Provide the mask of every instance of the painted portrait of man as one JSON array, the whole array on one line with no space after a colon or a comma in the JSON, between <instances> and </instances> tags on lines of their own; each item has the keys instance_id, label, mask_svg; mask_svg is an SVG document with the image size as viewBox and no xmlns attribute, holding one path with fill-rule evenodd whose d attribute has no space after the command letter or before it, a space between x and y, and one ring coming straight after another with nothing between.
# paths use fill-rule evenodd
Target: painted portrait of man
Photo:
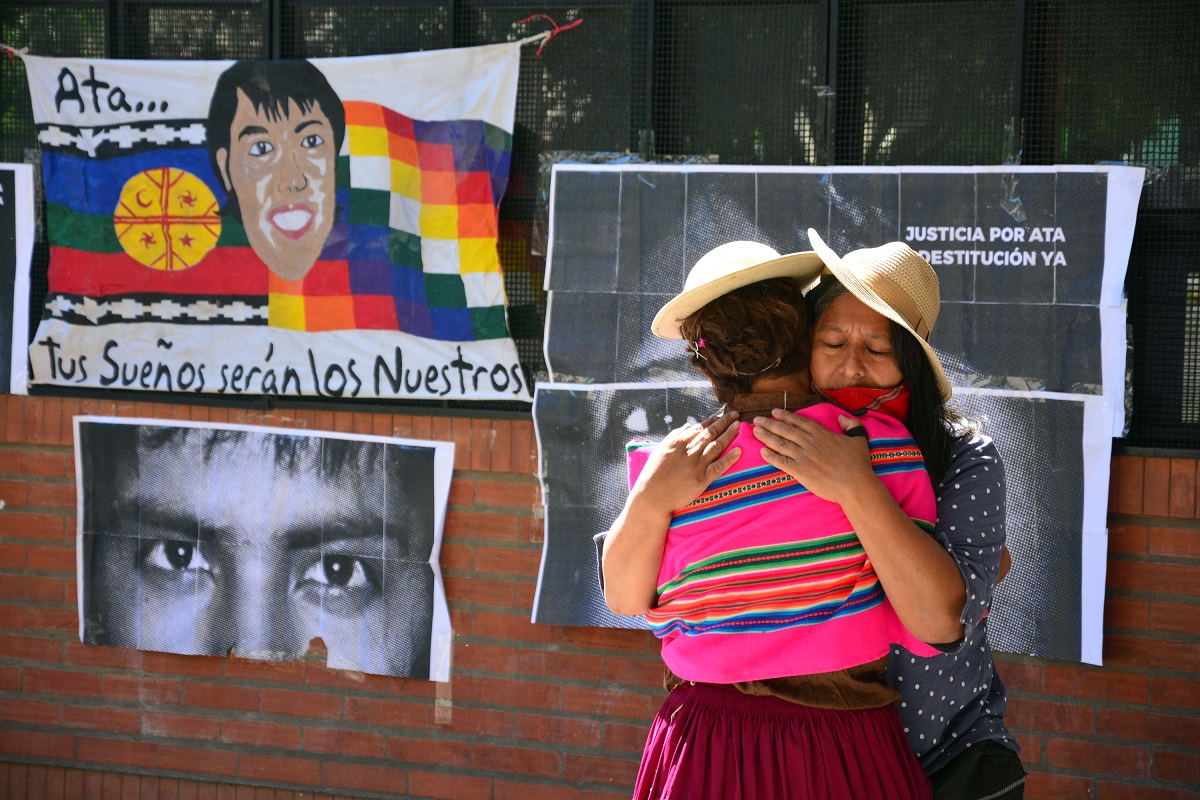
<instances>
[{"instance_id":1,"label":"painted portrait of man","mask_svg":"<svg viewBox=\"0 0 1200 800\"><path fill-rule=\"evenodd\" d=\"M306 60L291 61L246 61L236 63L219 76L210 105L206 135L211 164L228 197L221 214L240 220L252 249L275 274L286 281L302 280L318 258L333 227L336 215L336 161L346 132L343 104L319 69Z\"/></svg>"},{"instance_id":2,"label":"painted portrait of man","mask_svg":"<svg viewBox=\"0 0 1200 800\"><path fill-rule=\"evenodd\" d=\"M83 494L81 565L83 632L85 642L158 651L278 660L299 657L317 637L325 643L329 666L372 673L424 678L430 676L437 601L445 609L435 565L434 449L386 443L261 430L80 421L80 483Z\"/></svg>"}]
</instances>

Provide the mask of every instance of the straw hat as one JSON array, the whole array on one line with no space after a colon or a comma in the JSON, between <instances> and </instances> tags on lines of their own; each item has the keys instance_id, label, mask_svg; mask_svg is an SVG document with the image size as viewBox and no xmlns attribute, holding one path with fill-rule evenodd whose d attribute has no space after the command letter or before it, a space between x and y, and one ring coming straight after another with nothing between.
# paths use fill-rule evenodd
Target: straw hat
<instances>
[{"instance_id":1,"label":"straw hat","mask_svg":"<svg viewBox=\"0 0 1200 800\"><path fill-rule=\"evenodd\" d=\"M928 341L940 309L940 292L937 275L927 261L903 242L892 242L879 247L855 250L840 258L824 243L815 230L809 228L808 233L810 242L830 273L853 295L869 307L912 333L921 344L932 366L943 402L950 399L952 390L937 356Z\"/></svg>"},{"instance_id":2,"label":"straw hat","mask_svg":"<svg viewBox=\"0 0 1200 800\"><path fill-rule=\"evenodd\" d=\"M758 282L776 278L797 278L806 289L819 275L823 265L820 257L812 251L794 253L782 256L772 248L764 244L747 241L733 241L720 246L706 253L689 272L682 292L664 305L654 318L651 329L656 336L669 339L681 339L680 326L682 321L712 301L736 289Z\"/></svg>"}]
</instances>

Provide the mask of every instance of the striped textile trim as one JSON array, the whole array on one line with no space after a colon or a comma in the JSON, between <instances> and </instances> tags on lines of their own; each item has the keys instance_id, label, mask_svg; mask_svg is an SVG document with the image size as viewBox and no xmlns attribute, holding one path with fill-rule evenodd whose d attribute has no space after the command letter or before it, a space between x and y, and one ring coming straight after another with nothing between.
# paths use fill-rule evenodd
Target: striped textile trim
<instances>
[{"instance_id":1,"label":"striped textile trim","mask_svg":"<svg viewBox=\"0 0 1200 800\"><path fill-rule=\"evenodd\" d=\"M883 591L857 536L851 531L804 542L739 549L690 564L677 576L660 587L658 605L646 614L653 633L661 637L673 632L689 635L718 632L768 631L820 623L836 617L846 617L874 607L883 601Z\"/></svg>"}]
</instances>

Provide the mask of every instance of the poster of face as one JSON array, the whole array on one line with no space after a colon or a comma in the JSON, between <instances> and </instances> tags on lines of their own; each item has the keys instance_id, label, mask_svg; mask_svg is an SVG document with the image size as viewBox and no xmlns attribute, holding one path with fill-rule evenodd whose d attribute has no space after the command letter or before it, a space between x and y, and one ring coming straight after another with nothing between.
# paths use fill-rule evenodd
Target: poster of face
<instances>
[{"instance_id":1,"label":"poster of face","mask_svg":"<svg viewBox=\"0 0 1200 800\"><path fill-rule=\"evenodd\" d=\"M332 397L530 400L530 395L508 327L504 284L498 254L498 206L507 185L521 42L390 56L287 61L145 61L24 57L41 151L51 261L43 317L29 351L32 384L176 392Z\"/></svg>"},{"instance_id":2,"label":"poster of face","mask_svg":"<svg viewBox=\"0 0 1200 800\"><path fill-rule=\"evenodd\" d=\"M635 398L682 391L712 397L688 364L680 342L657 339L649 331L654 314L680 289L694 261L718 244L741 239L766 242L781 253L809 250L806 229L813 226L839 254L900 239L930 261L941 283L941 310L931 341L954 388L956 406L979 421L1004 458L1008 479L1008 544L1015 566L997 592L989 631L994 646L1005 651L1100 663L1106 536L1105 530L1111 441L1125 426L1125 316L1122 291L1144 171L1125 167L969 167L830 168L557 165L552 180L546 355L552 381L537 387L534 409L547 518L545 546L534 620L562 624L639 625L607 613L596 580L594 535L613 522L626 497L624 443L634 437L622 410L633 405L649 439L717 410L713 399L682 412ZM569 424L589 432L581 449L567 432Z\"/></svg>"},{"instance_id":3,"label":"poster of face","mask_svg":"<svg viewBox=\"0 0 1200 800\"><path fill-rule=\"evenodd\" d=\"M448 681L451 631L438 560L453 461L452 443L158 420L75 417L75 432L79 501L78 556L80 637L86 643L186 654L282 660L300 658L316 638L324 643L329 668Z\"/></svg>"}]
</instances>

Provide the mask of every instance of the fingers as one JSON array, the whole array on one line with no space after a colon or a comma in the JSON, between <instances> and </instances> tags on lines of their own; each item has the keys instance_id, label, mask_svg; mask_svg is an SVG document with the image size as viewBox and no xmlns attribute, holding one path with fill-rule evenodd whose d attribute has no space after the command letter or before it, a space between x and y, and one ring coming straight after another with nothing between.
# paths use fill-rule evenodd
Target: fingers
<instances>
[{"instance_id":1,"label":"fingers","mask_svg":"<svg viewBox=\"0 0 1200 800\"><path fill-rule=\"evenodd\" d=\"M735 464L742 452L740 447L734 447L727 453L719 458L710 465L706 471L706 475L709 481L710 481L722 475Z\"/></svg>"},{"instance_id":2,"label":"fingers","mask_svg":"<svg viewBox=\"0 0 1200 800\"><path fill-rule=\"evenodd\" d=\"M736 437L740 429L740 423L734 419L726 428L722 433L706 445L704 449L705 453L713 455L718 455L724 451L732 442Z\"/></svg>"},{"instance_id":3,"label":"fingers","mask_svg":"<svg viewBox=\"0 0 1200 800\"><path fill-rule=\"evenodd\" d=\"M699 424L704 430L712 433L717 436L725 432L734 422L738 420L739 416L738 411L730 411L723 414L719 412L705 419Z\"/></svg>"}]
</instances>

